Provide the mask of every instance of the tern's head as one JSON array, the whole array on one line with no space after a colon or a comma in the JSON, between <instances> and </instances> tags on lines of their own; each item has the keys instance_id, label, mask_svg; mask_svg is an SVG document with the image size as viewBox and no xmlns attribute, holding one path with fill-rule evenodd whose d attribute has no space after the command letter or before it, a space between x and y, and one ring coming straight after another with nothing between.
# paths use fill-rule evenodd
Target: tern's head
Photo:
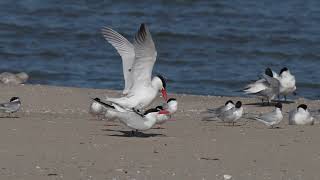
<instances>
[{"instance_id":1,"label":"tern's head","mask_svg":"<svg viewBox=\"0 0 320 180\"><path fill-rule=\"evenodd\" d=\"M26 82L27 81L29 77L27 73L23 72L19 72L21 73L17 73L16 75L22 82Z\"/></svg>"},{"instance_id":2,"label":"tern's head","mask_svg":"<svg viewBox=\"0 0 320 180\"><path fill-rule=\"evenodd\" d=\"M164 109L163 106L158 106L154 109L156 109L160 111Z\"/></svg>"},{"instance_id":3,"label":"tern's head","mask_svg":"<svg viewBox=\"0 0 320 180\"><path fill-rule=\"evenodd\" d=\"M170 98L167 102L168 105L168 109L167 110L171 113L175 113L176 112L178 107L178 103L176 99L174 98Z\"/></svg>"},{"instance_id":4,"label":"tern's head","mask_svg":"<svg viewBox=\"0 0 320 180\"><path fill-rule=\"evenodd\" d=\"M20 102L20 101L19 97L12 97L10 100L10 102Z\"/></svg>"},{"instance_id":5,"label":"tern's head","mask_svg":"<svg viewBox=\"0 0 320 180\"><path fill-rule=\"evenodd\" d=\"M228 104L233 104L234 105L233 101L232 100L228 100L225 104L226 107Z\"/></svg>"},{"instance_id":6,"label":"tern's head","mask_svg":"<svg viewBox=\"0 0 320 180\"><path fill-rule=\"evenodd\" d=\"M275 107L280 109L281 111L282 109L282 105L279 101L275 106Z\"/></svg>"},{"instance_id":7,"label":"tern's head","mask_svg":"<svg viewBox=\"0 0 320 180\"><path fill-rule=\"evenodd\" d=\"M242 104L242 102L241 101L237 101L235 107L237 108L241 108Z\"/></svg>"},{"instance_id":8,"label":"tern's head","mask_svg":"<svg viewBox=\"0 0 320 180\"><path fill-rule=\"evenodd\" d=\"M156 118L156 117L161 110L157 108L152 108L150 109L149 109L144 112L144 116L147 118Z\"/></svg>"},{"instance_id":9,"label":"tern's head","mask_svg":"<svg viewBox=\"0 0 320 180\"><path fill-rule=\"evenodd\" d=\"M267 69L266 67L265 74L271 77L273 77L273 74L271 68L268 67Z\"/></svg>"},{"instance_id":10,"label":"tern's head","mask_svg":"<svg viewBox=\"0 0 320 180\"><path fill-rule=\"evenodd\" d=\"M288 72L290 70L286 67L282 68L280 71L280 75L285 72Z\"/></svg>"},{"instance_id":11,"label":"tern's head","mask_svg":"<svg viewBox=\"0 0 320 180\"><path fill-rule=\"evenodd\" d=\"M297 108L297 110L302 109L304 109L306 112L307 108L307 105L305 104L300 104Z\"/></svg>"},{"instance_id":12,"label":"tern's head","mask_svg":"<svg viewBox=\"0 0 320 180\"><path fill-rule=\"evenodd\" d=\"M166 102L167 100L166 83L166 79L162 76L160 75L155 76L152 80L152 86L159 90L160 91L161 91L163 97Z\"/></svg>"}]
</instances>

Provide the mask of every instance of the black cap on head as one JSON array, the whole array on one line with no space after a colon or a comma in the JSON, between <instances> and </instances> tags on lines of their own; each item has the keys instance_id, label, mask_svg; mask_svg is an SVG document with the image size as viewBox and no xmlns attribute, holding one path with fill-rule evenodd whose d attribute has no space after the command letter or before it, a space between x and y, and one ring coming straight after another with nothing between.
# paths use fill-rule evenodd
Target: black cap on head
<instances>
[{"instance_id":1,"label":"black cap on head","mask_svg":"<svg viewBox=\"0 0 320 180\"><path fill-rule=\"evenodd\" d=\"M265 74L271 77L273 77L273 74L271 68L268 67L267 69L266 67Z\"/></svg>"},{"instance_id":2,"label":"black cap on head","mask_svg":"<svg viewBox=\"0 0 320 180\"><path fill-rule=\"evenodd\" d=\"M155 75L160 78L162 82L163 88L166 89L166 80L162 75L158 74L159 75Z\"/></svg>"},{"instance_id":3,"label":"black cap on head","mask_svg":"<svg viewBox=\"0 0 320 180\"><path fill-rule=\"evenodd\" d=\"M302 108L305 110L307 110L307 105L305 104L300 104L297 108L297 109Z\"/></svg>"},{"instance_id":4,"label":"black cap on head","mask_svg":"<svg viewBox=\"0 0 320 180\"><path fill-rule=\"evenodd\" d=\"M236 108L240 108L242 106L242 102L241 101L237 101L235 106Z\"/></svg>"},{"instance_id":5,"label":"black cap on head","mask_svg":"<svg viewBox=\"0 0 320 180\"><path fill-rule=\"evenodd\" d=\"M281 74L286 71L288 71L288 68L285 67L281 69L280 74Z\"/></svg>"},{"instance_id":6,"label":"black cap on head","mask_svg":"<svg viewBox=\"0 0 320 180\"><path fill-rule=\"evenodd\" d=\"M100 102L101 101L99 97L98 99L97 97L92 100Z\"/></svg>"},{"instance_id":7,"label":"black cap on head","mask_svg":"<svg viewBox=\"0 0 320 180\"><path fill-rule=\"evenodd\" d=\"M14 101L19 99L19 97L12 97L10 100L10 102Z\"/></svg>"},{"instance_id":8,"label":"black cap on head","mask_svg":"<svg viewBox=\"0 0 320 180\"><path fill-rule=\"evenodd\" d=\"M279 101L275 106L276 107L282 109L282 105Z\"/></svg>"},{"instance_id":9,"label":"black cap on head","mask_svg":"<svg viewBox=\"0 0 320 180\"><path fill-rule=\"evenodd\" d=\"M171 101L176 101L176 99L175 98L172 98L168 99L167 103L169 103Z\"/></svg>"},{"instance_id":10,"label":"black cap on head","mask_svg":"<svg viewBox=\"0 0 320 180\"><path fill-rule=\"evenodd\" d=\"M160 110L163 110L163 106L158 106L154 109Z\"/></svg>"},{"instance_id":11,"label":"black cap on head","mask_svg":"<svg viewBox=\"0 0 320 180\"><path fill-rule=\"evenodd\" d=\"M160 110L156 108L150 108L152 109L147 109L149 110L145 111L144 115L146 115L153 112L159 112Z\"/></svg>"},{"instance_id":12,"label":"black cap on head","mask_svg":"<svg viewBox=\"0 0 320 180\"><path fill-rule=\"evenodd\" d=\"M225 104L225 105L230 104L228 103L234 104L232 100L228 100Z\"/></svg>"}]
</instances>

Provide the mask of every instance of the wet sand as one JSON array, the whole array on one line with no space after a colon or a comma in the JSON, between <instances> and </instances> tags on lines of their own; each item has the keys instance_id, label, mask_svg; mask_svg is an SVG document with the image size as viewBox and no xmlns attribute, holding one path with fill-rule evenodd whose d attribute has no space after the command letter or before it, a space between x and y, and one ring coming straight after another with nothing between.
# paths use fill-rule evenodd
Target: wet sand
<instances>
[{"instance_id":1,"label":"wet sand","mask_svg":"<svg viewBox=\"0 0 320 180\"><path fill-rule=\"evenodd\" d=\"M89 97L120 96L119 92L115 91L34 85L25 85L21 86L1 86L0 101L6 101L13 96L19 96L23 102L22 110L15 115L19 118L0 118L0 179L8 179L12 180L23 179L33 180L54 179L112 179L116 180L129 179L143 180L156 179L191 179L223 179L223 175L230 175L237 180L290 179L298 180L302 179L315 180L320 179L320 125L308 126L288 126L288 113L277 129L269 129L262 124L253 120L243 119L235 126L225 126L218 121L202 121L207 109L220 106L227 100L231 99L235 101L240 100L245 104L245 112L256 113L271 111L274 107L261 107L254 103L258 100L251 98L203 96L183 95L169 95L178 99L179 103L179 110L174 116L175 120L162 125L163 129L152 129L139 134L139 137L129 137L130 130L119 123L113 123L97 120L88 113L88 106L91 102ZM301 103L307 103L311 109L320 109L320 101L313 101L299 98L295 103L284 105L283 111L287 112ZM155 105L162 101L158 98Z\"/></svg>"}]
</instances>

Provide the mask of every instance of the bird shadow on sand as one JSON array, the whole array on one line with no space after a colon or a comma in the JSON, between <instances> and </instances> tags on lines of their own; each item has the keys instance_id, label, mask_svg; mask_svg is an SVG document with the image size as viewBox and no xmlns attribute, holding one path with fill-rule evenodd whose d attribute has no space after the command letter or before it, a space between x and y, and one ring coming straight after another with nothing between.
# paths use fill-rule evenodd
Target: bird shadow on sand
<instances>
[{"instance_id":1,"label":"bird shadow on sand","mask_svg":"<svg viewBox=\"0 0 320 180\"><path fill-rule=\"evenodd\" d=\"M17 119L21 117L16 116L0 116L0 119L8 118L13 119Z\"/></svg>"},{"instance_id":2,"label":"bird shadow on sand","mask_svg":"<svg viewBox=\"0 0 320 180\"><path fill-rule=\"evenodd\" d=\"M111 134L107 136L123 137L136 137L143 138L156 137L160 136L158 137L165 137L165 135L157 133L148 133L148 134L141 132L136 132L132 133L132 131L115 130L109 129L102 129L102 131L114 132L123 133L121 134Z\"/></svg>"}]
</instances>

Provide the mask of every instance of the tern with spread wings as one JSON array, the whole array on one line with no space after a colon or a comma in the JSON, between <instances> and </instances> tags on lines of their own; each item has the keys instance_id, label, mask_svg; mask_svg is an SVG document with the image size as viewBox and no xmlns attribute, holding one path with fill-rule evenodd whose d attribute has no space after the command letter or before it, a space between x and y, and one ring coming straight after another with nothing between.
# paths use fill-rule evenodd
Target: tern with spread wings
<instances>
[{"instance_id":1,"label":"tern with spread wings","mask_svg":"<svg viewBox=\"0 0 320 180\"><path fill-rule=\"evenodd\" d=\"M123 109L133 109L131 108L141 109L151 104L151 103L156 97L160 90L164 99L167 100L166 85L166 80L160 75L155 76L151 79L153 67L156 61L157 53L155 46L150 33L146 25L145 24L141 24L140 28L135 36L133 44L128 41L128 40L118 33L110 28L107 27L102 30L102 32L106 40L115 48L122 58L123 72L125 83L125 87L123 91L124 97L116 98L111 98L107 97L106 101L112 105L118 110L123 111Z\"/></svg>"}]
</instances>

